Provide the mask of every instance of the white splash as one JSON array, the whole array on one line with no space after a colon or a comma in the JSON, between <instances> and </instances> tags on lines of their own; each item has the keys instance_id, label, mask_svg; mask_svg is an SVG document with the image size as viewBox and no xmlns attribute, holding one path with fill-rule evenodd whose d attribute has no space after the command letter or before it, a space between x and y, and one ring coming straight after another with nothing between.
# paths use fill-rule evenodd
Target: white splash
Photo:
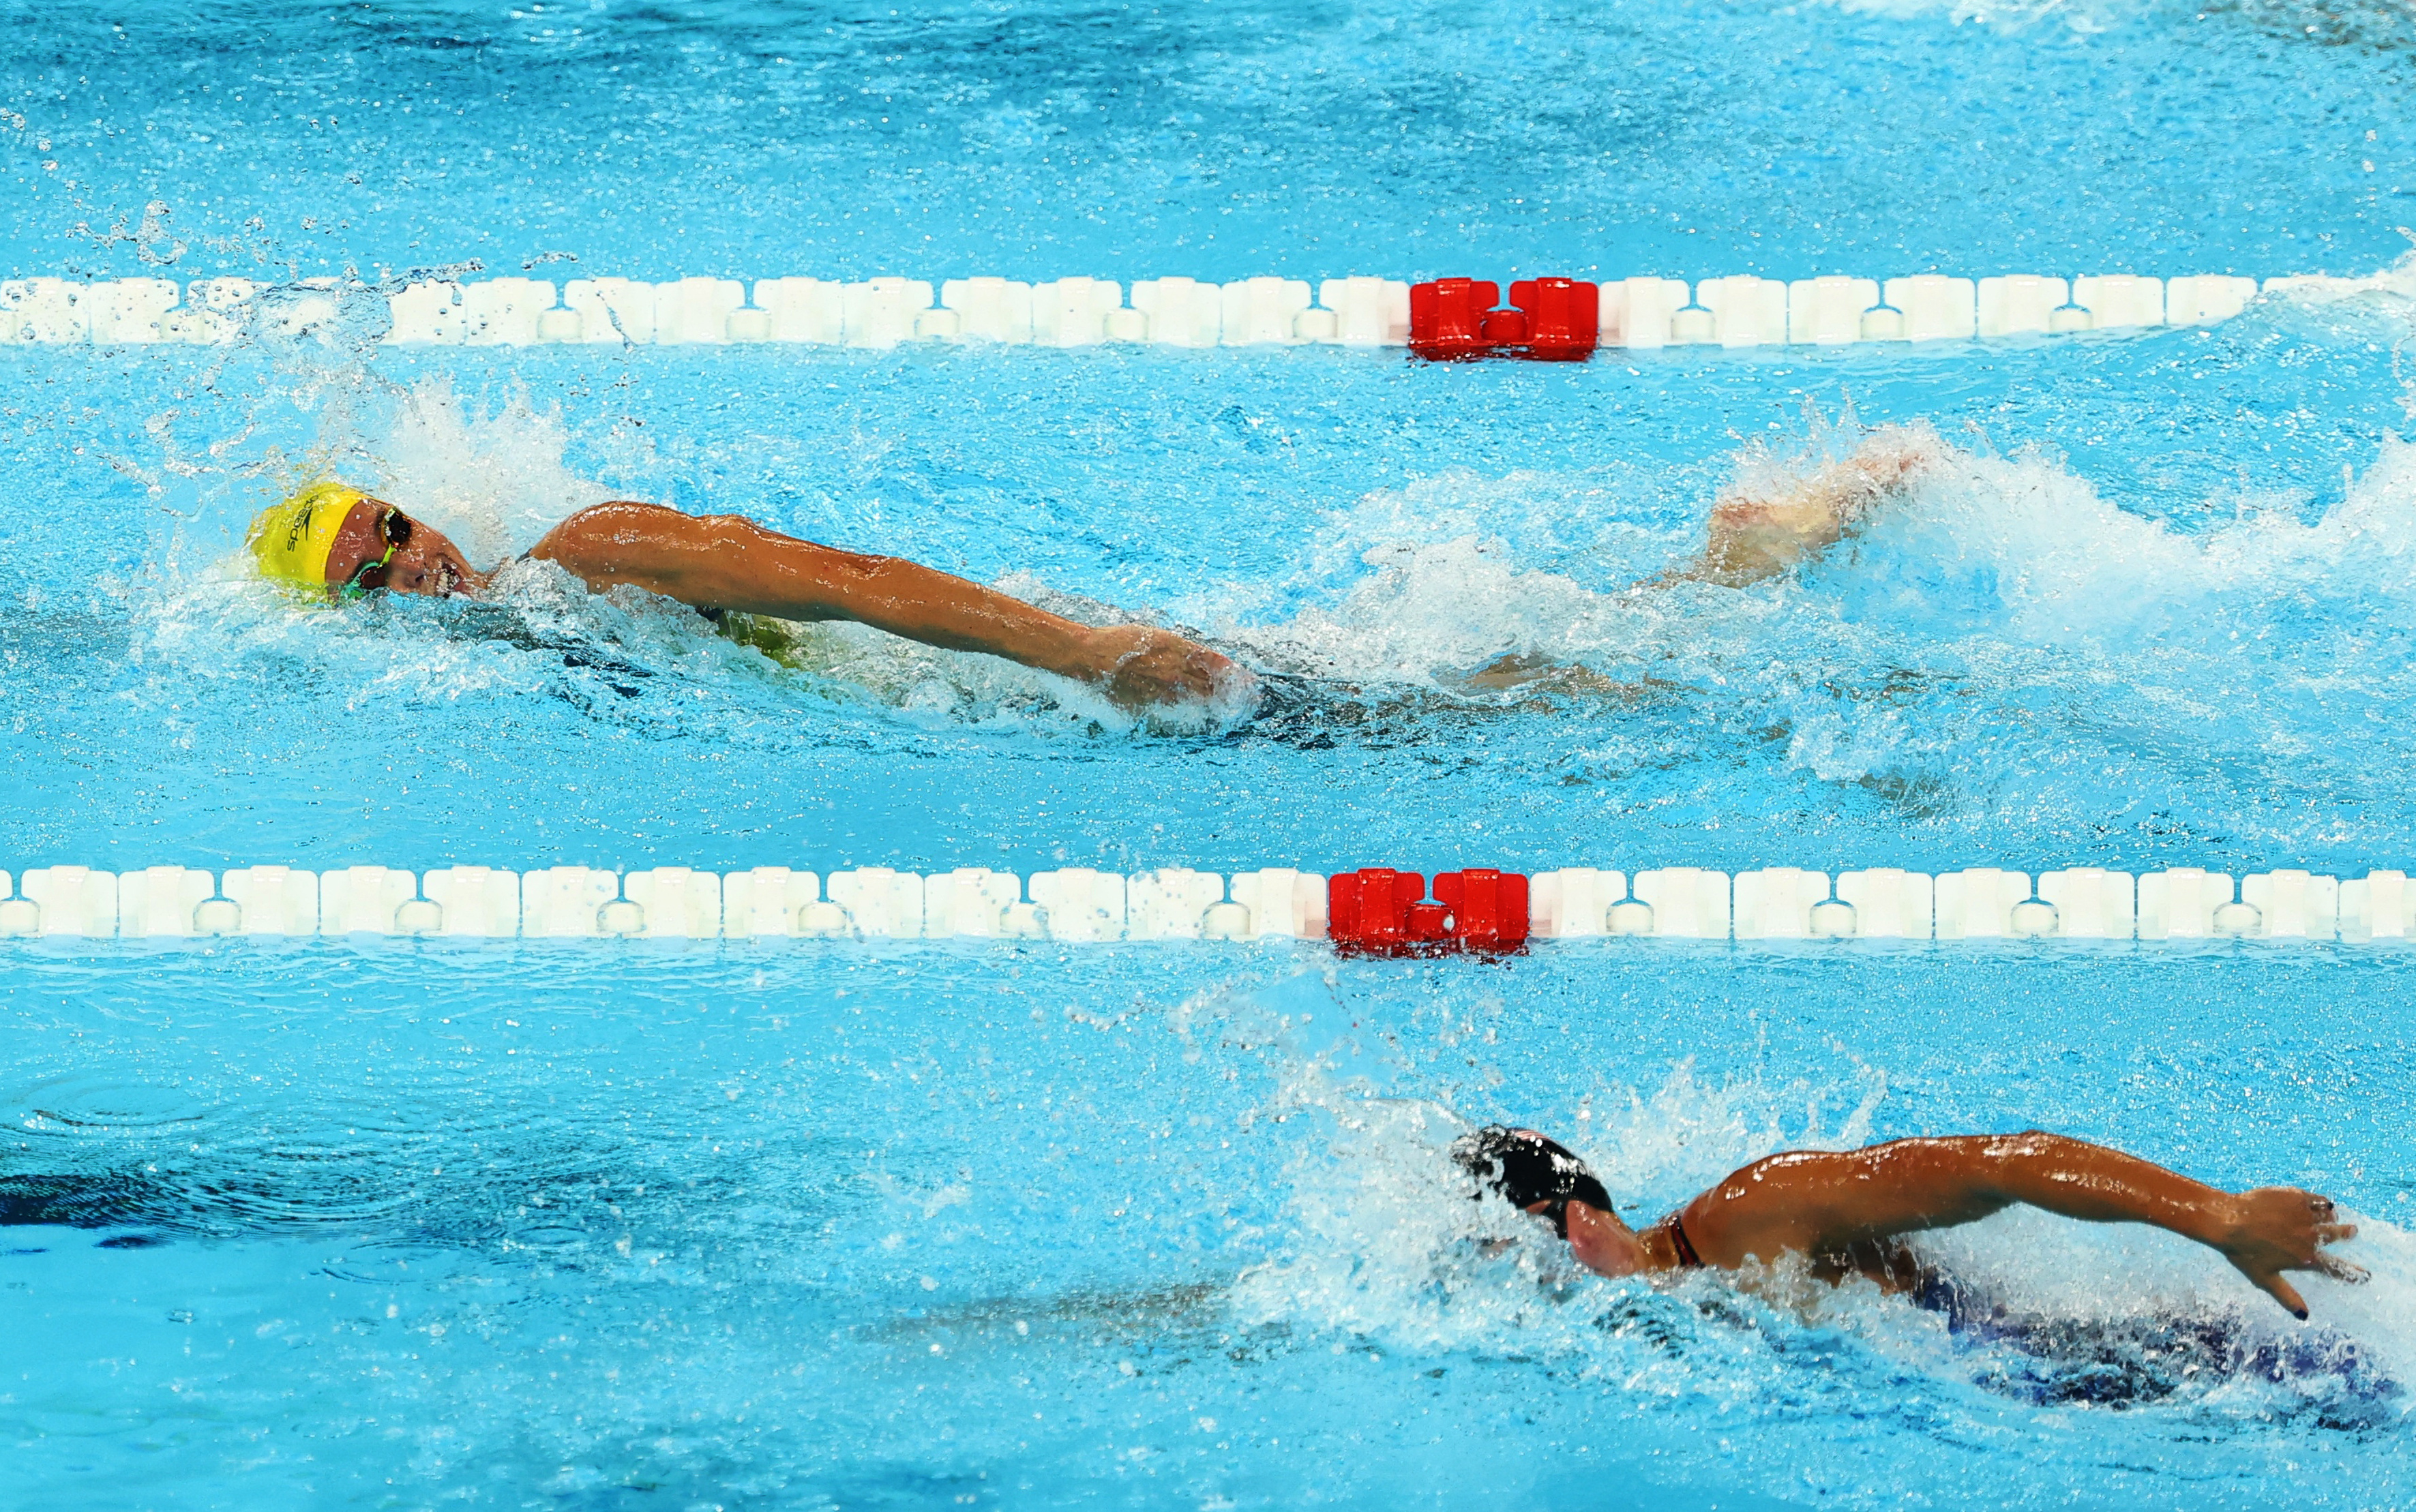
<instances>
[{"instance_id":1,"label":"white splash","mask_svg":"<svg viewBox=\"0 0 2416 1512\"><path fill-rule=\"evenodd\" d=\"M491 564L530 548L552 525L612 496L605 484L574 471L565 459L572 440L557 408L539 410L521 390L490 412L457 397L449 377L424 379L401 397L381 437L361 448L377 467L376 491L453 537L479 564Z\"/></svg>"},{"instance_id":2,"label":"white splash","mask_svg":"<svg viewBox=\"0 0 2416 1512\"><path fill-rule=\"evenodd\" d=\"M1278 1088L1268 1105L1331 1135L1303 1140L1286 1172L1291 1193L1271 1259L1240 1274L1227 1298L1235 1322L1407 1353L1452 1351L1540 1358L1634 1396L1704 1396L1760 1411L1812 1392L1851 1397L1908 1369L2043 1403L2102 1399L2256 1417L2306 1409L2404 1416L2405 1384L2416 1373L2416 1236L2368 1218L2342 1253L2373 1272L2363 1285L2294 1274L2314 1315L2301 1325L2202 1246L2139 1225L2087 1225L2025 1207L1918 1239L1915 1249L1971 1300L1958 1316L1860 1283L1820 1286L1796 1262L1753 1272L1609 1280L1585 1274L1536 1221L1497 1201L1473 1201L1446 1147L1469 1121L1430 1098L1369 1096L1368 1085L1334 1076L1332 1055L1312 1053L1261 1004L1227 1003L1219 1010L1244 1039L1273 1032ZM1589 1160L1633 1222L1649 1221L1744 1164L1784 1149L1860 1148L1885 1095L1885 1075L1866 1066L1839 1083L1706 1085L1681 1064L1654 1088L1602 1086L1549 1118L1548 1130ZM1867 1346L1858 1365L1819 1341L1838 1333Z\"/></svg>"},{"instance_id":3,"label":"white splash","mask_svg":"<svg viewBox=\"0 0 2416 1512\"><path fill-rule=\"evenodd\" d=\"M1938 444L1937 462L1853 537L1793 574L1742 589L1652 581L1699 546L1700 530L1602 529L1593 543L1538 567L1538 551L1506 534L1466 529L1475 512L1495 527L1494 487L1466 477L1367 498L1340 535L1360 541L1354 567L1305 569L1301 583L1342 581L1284 623L1229 629L1230 640L1276 667L1340 680L1449 683L1503 655L1583 665L1611 675L1652 671L1717 682L1773 666L1920 666L1940 644L1988 656L2083 650L2095 658L2185 648L2231 659L2257 652L2304 595L2360 595L2416 610L2416 447L2388 438L2375 462L2326 515L2305 522L2299 495L2242 490L2203 502L2219 524L2185 530L2109 503L2089 481L2045 454L1984 455ZM1738 456L1732 490L1782 493L1835 450L1818 438L1800 457L1782 457L1750 446Z\"/></svg>"},{"instance_id":4,"label":"white splash","mask_svg":"<svg viewBox=\"0 0 2416 1512\"><path fill-rule=\"evenodd\" d=\"M1593 1321L1617 1295L1652 1290L1645 1281L1611 1282L1585 1274L1533 1220L1497 1201L1469 1202L1469 1181L1450 1161L1447 1145L1472 1122L1429 1099L1368 1097L1367 1083L1334 1078L1325 1058L1291 1054L1278 1059L1276 1106L1324 1113L1336 1137L1308 1143L1292 1159L1286 1253L1238 1277L1231 1299L1238 1319L1360 1334L1410 1348L1535 1349L1590 1356L1596 1349ZM1868 1070L1839 1085L1705 1085L1683 1063L1652 1090L1612 1085L1599 1088L1547 1130L1589 1161L1630 1220L1642 1224L1739 1165L1781 1149L1851 1147L1865 1142L1885 1079ZM1837 1128L1827 1129L1829 1108L1845 1106Z\"/></svg>"}]
</instances>

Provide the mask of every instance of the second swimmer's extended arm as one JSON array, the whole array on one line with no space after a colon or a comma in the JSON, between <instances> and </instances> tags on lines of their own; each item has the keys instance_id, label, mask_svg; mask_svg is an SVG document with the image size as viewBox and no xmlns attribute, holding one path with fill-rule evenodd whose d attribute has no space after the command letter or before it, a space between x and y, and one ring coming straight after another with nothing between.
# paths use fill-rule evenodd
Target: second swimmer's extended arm
<instances>
[{"instance_id":1,"label":"second swimmer's extended arm","mask_svg":"<svg viewBox=\"0 0 2416 1512\"><path fill-rule=\"evenodd\" d=\"M1684 1209L1684 1223L1707 1257L1717 1253L1730 1265L1749 1252L1771 1258L1789 1249L1816 1258L1850 1252L1857 1244L1978 1220L2016 1203L2080 1220L2151 1224L2213 1248L2257 1287L2303 1318L2305 1303L2281 1272L2303 1268L2352 1280L2360 1273L2319 1247L2354 1235L2354 1228L2335 1221L2329 1198L2281 1187L2230 1194L2117 1149L2034 1130L2022 1134L1906 1139L1850 1152L1795 1152L1760 1160L1729 1175Z\"/></svg>"},{"instance_id":2,"label":"second swimmer's extended arm","mask_svg":"<svg viewBox=\"0 0 2416 1512\"><path fill-rule=\"evenodd\" d=\"M596 590L628 584L689 604L800 621L853 620L930 645L992 654L1105 687L1118 701L1135 705L1207 696L1231 665L1223 657L1166 632L1137 626L1088 627L954 576L901 559L838 550L769 531L739 516L688 516L658 505L620 501L582 511L556 527L529 554L559 564Z\"/></svg>"}]
</instances>

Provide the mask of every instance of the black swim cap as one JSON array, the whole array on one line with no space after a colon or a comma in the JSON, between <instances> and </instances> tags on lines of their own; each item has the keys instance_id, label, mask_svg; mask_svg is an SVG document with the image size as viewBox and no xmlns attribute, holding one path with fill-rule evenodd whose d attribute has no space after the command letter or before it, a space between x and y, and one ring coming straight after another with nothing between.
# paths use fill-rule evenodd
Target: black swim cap
<instances>
[{"instance_id":1,"label":"black swim cap","mask_svg":"<svg viewBox=\"0 0 2416 1512\"><path fill-rule=\"evenodd\" d=\"M1574 1153L1545 1135L1502 1126L1487 1126L1458 1138L1450 1148L1453 1160L1481 1184L1522 1210L1541 1201L1551 1204L1546 1212L1562 1239L1567 1238L1566 1203L1577 1200L1608 1213L1614 1208L1605 1188Z\"/></svg>"}]
</instances>

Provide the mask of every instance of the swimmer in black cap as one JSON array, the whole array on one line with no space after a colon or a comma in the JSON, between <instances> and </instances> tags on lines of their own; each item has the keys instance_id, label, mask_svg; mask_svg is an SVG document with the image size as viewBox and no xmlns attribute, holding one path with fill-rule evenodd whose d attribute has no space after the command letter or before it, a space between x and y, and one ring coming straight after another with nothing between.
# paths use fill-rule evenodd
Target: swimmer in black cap
<instances>
[{"instance_id":1,"label":"swimmer in black cap","mask_svg":"<svg viewBox=\"0 0 2416 1512\"><path fill-rule=\"evenodd\" d=\"M2293 1188L2266 1188L2231 1194L2111 1148L2043 1132L1903 1139L1848 1152L1800 1151L1776 1154L1741 1168L1640 1233L1619 1219L1603 1186L1574 1153L1536 1130L1493 1126L1465 1135L1451 1147L1454 1160L1487 1190L1553 1224L1580 1265L1612 1278L1707 1266L1729 1269L1794 1253L1809 1261L1814 1277L1833 1283L1859 1274L1893 1292L1914 1291L1925 1278L1902 1241L1907 1235L1976 1221L2019 1203L2084 1221L2146 1223L2206 1245L2302 1321L2307 1305L2283 1273L2312 1270L2346 1282L2363 1281L2366 1272L2321 1248L2355 1236L2329 1198Z\"/></svg>"}]
</instances>

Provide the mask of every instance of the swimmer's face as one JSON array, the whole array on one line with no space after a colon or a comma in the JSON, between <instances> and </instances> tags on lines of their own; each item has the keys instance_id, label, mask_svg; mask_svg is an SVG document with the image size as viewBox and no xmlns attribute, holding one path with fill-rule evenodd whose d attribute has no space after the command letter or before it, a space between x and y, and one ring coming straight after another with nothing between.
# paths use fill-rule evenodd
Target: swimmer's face
<instances>
[{"instance_id":1,"label":"swimmer's face","mask_svg":"<svg viewBox=\"0 0 2416 1512\"><path fill-rule=\"evenodd\" d=\"M363 586L431 596L444 596L478 588L485 579L468 566L460 549L438 531L377 499L365 499L353 506L334 541L325 567L329 588L340 591L359 579L365 566L371 569ZM388 523L389 513L401 516L396 523ZM396 535L407 536L399 545L393 542ZM374 566L385 558L382 574Z\"/></svg>"}]
</instances>

